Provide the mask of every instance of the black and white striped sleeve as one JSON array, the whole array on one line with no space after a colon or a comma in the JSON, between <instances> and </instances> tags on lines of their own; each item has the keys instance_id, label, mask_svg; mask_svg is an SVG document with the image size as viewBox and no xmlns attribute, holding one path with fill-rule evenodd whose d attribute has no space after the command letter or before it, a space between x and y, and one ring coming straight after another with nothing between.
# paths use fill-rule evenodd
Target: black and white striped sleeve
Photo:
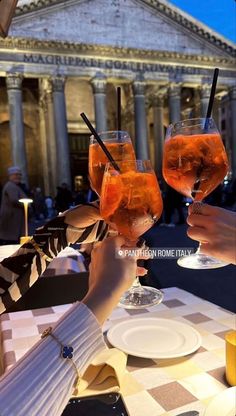
<instances>
[{"instance_id":1,"label":"black and white striped sleeve","mask_svg":"<svg viewBox=\"0 0 236 416\"><path fill-rule=\"evenodd\" d=\"M52 259L63 249L71 243L87 243L95 241L99 241L105 238L108 232L108 226L102 219L86 227L84 226L80 228L72 226L65 222L66 213L53 219L43 226L36 230L33 239L24 244L11 256L3 260L0 264L0 314L9 309L37 280L47 267ZM97 209L97 206L93 204L94 208ZM78 217L80 206L78 208Z\"/></svg>"}]
</instances>

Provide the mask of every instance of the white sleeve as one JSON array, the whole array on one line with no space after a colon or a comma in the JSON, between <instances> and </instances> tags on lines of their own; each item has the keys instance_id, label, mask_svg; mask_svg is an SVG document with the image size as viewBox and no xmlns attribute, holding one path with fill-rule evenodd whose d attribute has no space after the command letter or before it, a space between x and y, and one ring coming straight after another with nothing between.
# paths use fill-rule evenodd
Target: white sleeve
<instances>
[{"instance_id":1,"label":"white sleeve","mask_svg":"<svg viewBox=\"0 0 236 416\"><path fill-rule=\"evenodd\" d=\"M50 335L40 341L0 379L0 416L60 416L73 392L73 386L76 376L76 371L71 361L60 357L60 346ZM69 345L74 348L73 359L79 372L83 373L96 354L106 347L103 338L101 328L90 310L82 303L77 303L63 316L53 330L53 332L63 345Z\"/></svg>"}]
</instances>

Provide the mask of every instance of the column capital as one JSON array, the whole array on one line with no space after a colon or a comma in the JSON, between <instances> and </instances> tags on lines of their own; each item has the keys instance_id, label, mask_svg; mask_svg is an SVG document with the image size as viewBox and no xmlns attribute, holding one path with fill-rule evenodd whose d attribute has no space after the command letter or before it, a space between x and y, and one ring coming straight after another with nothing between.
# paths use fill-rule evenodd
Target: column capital
<instances>
[{"instance_id":1,"label":"column capital","mask_svg":"<svg viewBox=\"0 0 236 416\"><path fill-rule=\"evenodd\" d=\"M41 83L40 94L40 101L39 103L40 105L43 109L46 108L46 104L48 103L52 103L53 100L52 95L53 88L52 84L52 80L48 78L44 79L43 79Z\"/></svg>"},{"instance_id":2,"label":"column capital","mask_svg":"<svg viewBox=\"0 0 236 416\"><path fill-rule=\"evenodd\" d=\"M153 95L151 98L151 103L152 107L163 107L164 103L164 95Z\"/></svg>"},{"instance_id":3,"label":"column capital","mask_svg":"<svg viewBox=\"0 0 236 416\"><path fill-rule=\"evenodd\" d=\"M181 93L181 89L182 85L181 83L177 83L171 82L169 85L168 90L169 96L172 97L179 97Z\"/></svg>"},{"instance_id":4,"label":"column capital","mask_svg":"<svg viewBox=\"0 0 236 416\"><path fill-rule=\"evenodd\" d=\"M52 92L53 94L53 87L51 79L50 81L49 79L46 85L45 94L45 98L47 103L52 103L53 99ZM64 90L64 87L61 88L63 88L62 91Z\"/></svg>"},{"instance_id":5,"label":"column capital","mask_svg":"<svg viewBox=\"0 0 236 416\"><path fill-rule=\"evenodd\" d=\"M51 85L51 91L54 92L64 92L65 83L66 79L64 76L55 76L57 77L53 77L49 78L48 83L48 85ZM50 88L49 89L50 91Z\"/></svg>"},{"instance_id":6,"label":"column capital","mask_svg":"<svg viewBox=\"0 0 236 416\"><path fill-rule=\"evenodd\" d=\"M146 83L142 80L134 80L133 85L132 83L133 93L135 96L139 95L143 96L145 95Z\"/></svg>"},{"instance_id":7,"label":"column capital","mask_svg":"<svg viewBox=\"0 0 236 416\"><path fill-rule=\"evenodd\" d=\"M106 76L102 73L100 73L100 72L96 74L94 78L91 79L91 82L94 94L106 94L107 80Z\"/></svg>"},{"instance_id":8,"label":"column capital","mask_svg":"<svg viewBox=\"0 0 236 416\"><path fill-rule=\"evenodd\" d=\"M231 100L235 100L236 98L236 85L232 86L229 90L229 96Z\"/></svg>"},{"instance_id":9,"label":"column capital","mask_svg":"<svg viewBox=\"0 0 236 416\"><path fill-rule=\"evenodd\" d=\"M6 79L7 90L8 89L21 90L22 86L23 76L24 75L16 73L14 74L7 74Z\"/></svg>"},{"instance_id":10,"label":"column capital","mask_svg":"<svg viewBox=\"0 0 236 416\"><path fill-rule=\"evenodd\" d=\"M211 84L207 83L203 83L199 88L200 93L200 97L203 99L205 98L209 98L210 96L211 88Z\"/></svg>"},{"instance_id":11,"label":"column capital","mask_svg":"<svg viewBox=\"0 0 236 416\"><path fill-rule=\"evenodd\" d=\"M39 108L42 109L43 112L46 113L47 113L47 107L46 100L46 96L45 94L41 96L39 100Z\"/></svg>"}]
</instances>

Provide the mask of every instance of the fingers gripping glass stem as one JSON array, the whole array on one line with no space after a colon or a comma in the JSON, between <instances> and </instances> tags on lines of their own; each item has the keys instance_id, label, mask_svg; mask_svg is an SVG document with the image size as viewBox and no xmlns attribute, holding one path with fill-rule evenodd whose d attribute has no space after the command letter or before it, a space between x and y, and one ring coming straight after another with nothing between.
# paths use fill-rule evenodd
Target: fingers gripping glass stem
<instances>
[{"instance_id":1,"label":"fingers gripping glass stem","mask_svg":"<svg viewBox=\"0 0 236 416\"><path fill-rule=\"evenodd\" d=\"M222 262L222 261L210 256L206 255L201 252L201 244L200 242L197 250L196 253L188 256L184 256L179 258L177 262L179 266L194 269L211 269L223 267L229 264ZM193 205L192 213L196 215L202 215L202 209L204 205L202 202L195 202Z\"/></svg>"},{"instance_id":2,"label":"fingers gripping glass stem","mask_svg":"<svg viewBox=\"0 0 236 416\"><path fill-rule=\"evenodd\" d=\"M158 182L149 160L130 160L115 161L119 167L119 171L115 170L109 162L106 166L102 184L100 209L101 215L107 223L128 239L130 242L135 241L150 228L151 228L161 215L163 206ZM124 294L120 301L119 305L128 308L144 308L151 305L160 303L163 297L162 293L158 290L154 288L144 287L136 280L134 286ZM147 189L149 189L149 193L147 195Z\"/></svg>"}]
</instances>

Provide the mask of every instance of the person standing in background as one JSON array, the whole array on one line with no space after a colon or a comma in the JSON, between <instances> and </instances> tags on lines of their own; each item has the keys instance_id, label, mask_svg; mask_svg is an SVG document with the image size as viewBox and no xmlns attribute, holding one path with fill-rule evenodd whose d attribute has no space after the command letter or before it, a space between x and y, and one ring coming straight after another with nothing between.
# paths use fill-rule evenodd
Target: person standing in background
<instances>
[{"instance_id":1,"label":"person standing in background","mask_svg":"<svg viewBox=\"0 0 236 416\"><path fill-rule=\"evenodd\" d=\"M168 185L166 185L166 191L164 195L164 213L165 223L161 225L163 225L169 227L175 227L174 218L175 211L177 211L178 215L178 219L177 224L183 224L185 223L185 219L183 209L183 196L178 192L172 188Z\"/></svg>"},{"instance_id":2,"label":"person standing in background","mask_svg":"<svg viewBox=\"0 0 236 416\"><path fill-rule=\"evenodd\" d=\"M39 221L43 219L45 220L47 217L47 207L45 201L45 197L44 199L43 193L40 187L36 187L33 191L33 207L36 221Z\"/></svg>"},{"instance_id":3,"label":"person standing in background","mask_svg":"<svg viewBox=\"0 0 236 416\"><path fill-rule=\"evenodd\" d=\"M57 188L57 194L55 198L55 207L57 211L57 213L63 212L67 210L72 206L73 202L72 192L70 190L67 184L66 183L62 183L60 187L59 185Z\"/></svg>"},{"instance_id":4,"label":"person standing in background","mask_svg":"<svg viewBox=\"0 0 236 416\"><path fill-rule=\"evenodd\" d=\"M48 196L45 196L45 203L47 210L47 219L50 219L57 215L55 214L54 203L53 199L50 195L46 195Z\"/></svg>"},{"instance_id":5,"label":"person standing in background","mask_svg":"<svg viewBox=\"0 0 236 416\"><path fill-rule=\"evenodd\" d=\"M2 196L0 212L0 245L9 244L15 244L19 243L20 236L24 234L24 213L23 204L19 202L19 199L28 197L27 196L20 186L22 174L20 168L16 166L8 168L8 181L4 186L2 190Z\"/></svg>"}]
</instances>

